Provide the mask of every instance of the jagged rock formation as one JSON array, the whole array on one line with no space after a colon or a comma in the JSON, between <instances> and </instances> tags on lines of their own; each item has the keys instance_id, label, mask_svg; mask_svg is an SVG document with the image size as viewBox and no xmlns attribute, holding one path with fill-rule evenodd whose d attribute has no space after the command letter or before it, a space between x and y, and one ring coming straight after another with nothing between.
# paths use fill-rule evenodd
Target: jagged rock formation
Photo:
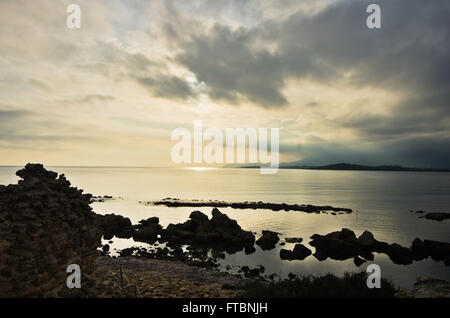
<instances>
[{"instance_id":1,"label":"jagged rock formation","mask_svg":"<svg viewBox=\"0 0 450 318\"><path fill-rule=\"evenodd\" d=\"M161 241L176 244L183 243L193 245L202 245L210 247L218 248L222 247L227 250L241 250L245 247L253 246L255 239L253 233L241 229L236 220L230 219L227 215L222 213L215 207L212 211L212 218L210 219L204 214L198 211L192 212L189 220L181 224L169 224L166 229L161 231Z\"/></svg>"},{"instance_id":2,"label":"jagged rock formation","mask_svg":"<svg viewBox=\"0 0 450 318\"><path fill-rule=\"evenodd\" d=\"M91 194L82 194L83 190L73 187L63 174L58 177L57 173L47 170L40 164L27 164L24 169L17 171L17 175L22 178L17 185L0 186L0 297L54 297L67 290L66 281L68 275L67 266L71 264L78 264L81 269L81 283L86 282L95 270L96 249L100 244L101 234L97 223L98 219L89 206Z\"/></svg>"}]
</instances>

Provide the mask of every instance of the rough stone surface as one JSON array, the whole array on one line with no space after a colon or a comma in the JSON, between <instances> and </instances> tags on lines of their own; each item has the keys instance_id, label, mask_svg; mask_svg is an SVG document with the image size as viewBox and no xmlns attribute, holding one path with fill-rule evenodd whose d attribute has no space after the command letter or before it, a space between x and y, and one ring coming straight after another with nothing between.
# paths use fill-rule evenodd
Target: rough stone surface
<instances>
[{"instance_id":1,"label":"rough stone surface","mask_svg":"<svg viewBox=\"0 0 450 318\"><path fill-rule=\"evenodd\" d=\"M450 298L450 282L445 280L433 278L418 278L415 283L412 290L408 291L406 296L414 298Z\"/></svg>"},{"instance_id":2,"label":"rough stone surface","mask_svg":"<svg viewBox=\"0 0 450 318\"><path fill-rule=\"evenodd\" d=\"M88 279L95 272L95 261L97 257L97 247L101 246L101 235L98 224L98 219L89 206L91 195L82 193L83 191L71 186L70 182L62 175L58 176L56 172L47 171L41 164L27 164L25 168L15 173L22 178L16 185L0 186L0 297L51 297L58 296L61 291L66 289L67 266L71 264L77 264L81 267L82 281Z\"/></svg>"}]
</instances>

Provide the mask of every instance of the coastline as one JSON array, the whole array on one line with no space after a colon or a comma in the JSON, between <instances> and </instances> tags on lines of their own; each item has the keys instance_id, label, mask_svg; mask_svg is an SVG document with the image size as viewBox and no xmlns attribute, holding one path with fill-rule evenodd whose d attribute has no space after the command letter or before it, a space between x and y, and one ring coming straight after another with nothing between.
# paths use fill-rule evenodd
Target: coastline
<instances>
[{"instance_id":1,"label":"coastline","mask_svg":"<svg viewBox=\"0 0 450 318\"><path fill-rule=\"evenodd\" d=\"M236 297L243 288L243 281L257 283L261 288L267 284L276 289L285 282L274 276L268 280L262 275L264 267L251 268L246 265L242 266L240 276L235 276L215 270L215 260L225 257L225 252L245 251L246 255L254 253L255 243L263 250L269 250L286 243L296 244L293 250L281 249L280 259L301 261L308 257L314 257L320 261L330 258L334 260L354 259L355 264L373 260L373 253L385 253L396 264L408 264L430 257L449 266L450 254L450 243L416 239L409 248L376 240L368 230L358 237L353 231L344 228L324 235L314 234L310 243L315 249L314 253L302 244L304 238L292 237L281 241L278 233L264 229L261 235L242 229L237 222L214 207L211 218L198 211L193 211L184 223L170 224L164 229L156 216L132 224L129 218L114 214L104 215L97 214L91 209L92 196L72 186L65 176L46 170L42 165L30 164L16 174L22 178L17 185L0 186L0 234L4 241L0 247L1 265L0 280L3 296L34 297L137 297L141 294L146 297L176 297L181 289L194 291L193 297ZM152 251L143 248L122 250L119 257L105 257L109 252L109 244L101 245L101 238L132 238L137 242L144 242L151 245L158 242L166 244ZM81 264L83 279L87 284L86 294L68 294L65 288L66 264ZM309 277L306 281L292 275L293 284L315 283L315 278ZM345 283L345 278L331 277L334 282ZM365 277L356 275L358 285ZM37 270L32 268L36 262L41 265ZM161 279L168 284L154 285L153 282L161 283ZM116 289L119 280L121 289ZM188 297L183 292L181 297Z\"/></svg>"}]
</instances>

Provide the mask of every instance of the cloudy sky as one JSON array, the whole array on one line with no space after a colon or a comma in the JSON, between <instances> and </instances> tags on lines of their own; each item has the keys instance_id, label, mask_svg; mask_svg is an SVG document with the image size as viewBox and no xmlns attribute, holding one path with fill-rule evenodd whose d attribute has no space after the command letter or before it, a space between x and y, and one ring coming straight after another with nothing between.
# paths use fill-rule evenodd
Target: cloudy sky
<instances>
[{"instance_id":1,"label":"cloudy sky","mask_svg":"<svg viewBox=\"0 0 450 318\"><path fill-rule=\"evenodd\" d=\"M191 128L194 120L202 120L206 127L280 127L281 160L315 164L346 162L366 164L397 164L428 167L450 167L450 0L379 0L375 1L353 0L153 0L77 0L82 10L82 27L76 30L66 28L67 6L74 1L36 0L0 0L0 165L21 165L28 162L40 162L49 165L171 166L170 151L174 143L169 137L173 129L179 127ZM369 30L366 25L366 6L373 1L382 8L382 30Z\"/></svg>"}]
</instances>

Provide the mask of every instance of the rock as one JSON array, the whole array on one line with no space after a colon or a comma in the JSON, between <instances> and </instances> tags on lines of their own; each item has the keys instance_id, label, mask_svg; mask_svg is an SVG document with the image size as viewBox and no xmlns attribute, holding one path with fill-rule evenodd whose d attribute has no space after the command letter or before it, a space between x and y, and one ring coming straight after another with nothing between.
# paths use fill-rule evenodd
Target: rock
<instances>
[{"instance_id":1,"label":"rock","mask_svg":"<svg viewBox=\"0 0 450 318\"><path fill-rule=\"evenodd\" d=\"M374 259L374 255L372 253L368 252L364 252L359 255L366 260L371 261L375 260Z\"/></svg>"},{"instance_id":2,"label":"rock","mask_svg":"<svg viewBox=\"0 0 450 318\"><path fill-rule=\"evenodd\" d=\"M158 238L158 234L160 234L162 230L162 226L159 223L159 217L152 217L145 220L141 220L138 225L135 226L135 230L133 234L133 238L135 241L148 243L152 244L156 242Z\"/></svg>"},{"instance_id":3,"label":"rock","mask_svg":"<svg viewBox=\"0 0 450 318\"><path fill-rule=\"evenodd\" d=\"M424 244L428 254L435 260L442 261L448 266L449 265L448 260L450 256L450 243L439 242L428 240L424 240Z\"/></svg>"},{"instance_id":4,"label":"rock","mask_svg":"<svg viewBox=\"0 0 450 318\"><path fill-rule=\"evenodd\" d=\"M286 238L285 241L285 242L290 243L300 243L304 240L302 238L298 237L288 237L290 238Z\"/></svg>"},{"instance_id":5,"label":"rock","mask_svg":"<svg viewBox=\"0 0 450 318\"><path fill-rule=\"evenodd\" d=\"M276 244L279 240L278 233L266 230L263 230L262 233L263 234L256 242L257 245L261 247L262 250L270 250L274 248Z\"/></svg>"},{"instance_id":6,"label":"rock","mask_svg":"<svg viewBox=\"0 0 450 318\"><path fill-rule=\"evenodd\" d=\"M105 244L102 248L102 249L104 252L108 252L110 249L110 245L109 244Z\"/></svg>"},{"instance_id":7,"label":"rock","mask_svg":"<svg viewBox=\"0 0 450 318\"><path fill-rule=\"evenodd\" d=\"M134 241L141 242L149 243L152 244L156 242L158 238L158 234L160 233L162 229L161 225L157 224L147 224L146 226L134 232L133 237Z\"/></svg>"},{"instance_id":8,"label":"rock","mask_svg":"<svg viewBox=\"0 0 450 318\"><path fill-rule=\"evenodd\" d=\"M256 250L253 245L251 246L247 245L246 247L245 245L244 251L246 255L249 255L255 252Z\"/></svg>"},{"instance_id":9,"label":"rock","mask_svg":"<svg viewBox=\"0 0 450 318\"><path fill-rule=\"evenodd\" d=\"M353 260L354 260L354 264L358 267L359 267L364 263L367 261L363 259L360 259L362 258L356 256Z\"/></svg>"},{"instance_id":10,"label":"rock","mask_svg":"<svg viewBox=\"0 0 450 318\"><path fill-rule=\"evenodd\" d=\"M329 257L336 260L343 260L354 257L358 255L362 252L362 248L356 242L356 236L353 231L344 228L340 231L330 233L324 236L316 234L310 237L314 240L310 242L310 245L316 248L316 252L314 255L318 260L322 261Z\"/></svg>"},{"instance_id":11,"label":"rock","mask_svg":"<svg viewBox=\"0 0 450 318\"><path fill-rule=\"evenodd\" d=\"M408 297L417 298L450 298L450 282L445 280L433 278L417 278L412 290L407 293Z\"/></svg>"},{"instance_id":12,"label":"rock","mask_svg":"<svg viewBox=\"0 0 450 318\"><path fill-rule=\"evenodd\" d=\"M289 272L288 277L290 280L295 280L293 279L297 278L297 275L293 274L294 273L290 273Z\"/></svg>"},{"instance_id":13,"label":"rock","mask_svg":"<svg viewBox=\"0 0 450 318\"><path fill-rule=\"evenodd\" d=\"M222 213L215 207L212 211L212 217L210 221L207 216L198 211L192 212L189 218L185 223L175 224L169 224L166 229L160 231L161 241L172 242L181 242L186 244L210 247L215 248L223 248L230 252L237 250L241 250L245 247L254 245L255 239L254 235L249 231L242 230L235 220L230 219L227 215Z\"/></svg>"},{"instance_id":14,"label":"rock","mask_svg":"<svg viewBox=\"0 0 450 318\"><path fill-rule=\"evenodd\" d=\"M372 233L368 231L364 231L358 238L356 242L362 249L363 250L370 253L371 252L385 253L389 246L389 244L384 242L381 242L375 239Z\"/></svg>"},{"instance_id":15,"label":"rock","mask_svg":"<svg viewBox=\"0 0 450 318\"><path fill-rule=\"evenodd\" d=\"M389 257L395 264L408 265L412 263L413 259L413 255L412 251L408 248L403 247L398 244L394 243L389 246L389 247L386 252L386 253Z\"/></svg>"},{"instance_id":16,"label":"rock","mask_svg":"<svg viewBox=\"0 0 450 318\"><path fill-rule=\"evenodd\" d=\"M412 242L412 244L410 249L412 252L412 256L414 260L419 261L429 257L429 253L425 244L421 239L417 238Z\"/></svg>"},{"instance_id":17,"label":"rock","mask_svg":"<svg viewBox=\"0 0 450 318\"><path fill-rule=\"evenodd\" d=\"M101 233L99 219L89 206L92 195L88 194L83 194L83 190L73 187L63 174L59 175L54 172L46 170L41 164L27 164L24 169L20 170L15 174L22 178L17 185L0 186L0 297L57 297L66 292L67 266L71 264L78 264L81 269L81 282L87 282L92 280L96 269L96 261L98 254L97 248L101 246Z\"/></svg>"},{"instance_id":18,"label":"rock","mask_svg":"<svg viewBox=\"0 0 450 318\"><path fill-rule=\"evenodd\" d=\"M155 224L159 224L159 218L157 217L152 217L147 219L139 221L139 224L135 227L138 229L143 228L149 225Z\"/></svg>"},{"instance_id":19,"label":"rock","mask_svg":"<svg viewBox=\"0 0 450 318\"><path fill-rule=\"evenodd\" d=\"M376 241L372 233L368 231L364 231L359 237L358 236L357 243L362 246L368 247L372 246L375 242Z\"/></svg>"},{"instance_id":20,"label":"rock","mask_svg":"<svg viewBox=\"0 0 450 318\"><path fill-rule=\"evenodd\" d=\"M114 236L121 238L131 238L134 233L134 228L129 218L124 217L120 215L110 214L104 215L98 215L103 233L104 239L110 239Z\"/></svg>"},{"instance_id":21,"label":"rock","mask_svg":"<svg viewBox=\"0 0 450 318\"><path fill-rule=\"evenodd\" d=\"M450 219L450 213L440 212L433 212L435 213L430 213L424 214L426 215L421 218L425 218L431 220L438 221L442 221L448 219Z\"/></svg>"},{"instance_id":22,"label":"rock","mask_svg":"<svg viewBox=\"0 0 450 318\"><path fill-rule=\"evenodd\" d=\"M293 250L292 251L284 249L280 249L280 258L283 260L303 260L308 256L312 254L311 250L301 244L296 244Z\"/></svg>"}]
</instances>

